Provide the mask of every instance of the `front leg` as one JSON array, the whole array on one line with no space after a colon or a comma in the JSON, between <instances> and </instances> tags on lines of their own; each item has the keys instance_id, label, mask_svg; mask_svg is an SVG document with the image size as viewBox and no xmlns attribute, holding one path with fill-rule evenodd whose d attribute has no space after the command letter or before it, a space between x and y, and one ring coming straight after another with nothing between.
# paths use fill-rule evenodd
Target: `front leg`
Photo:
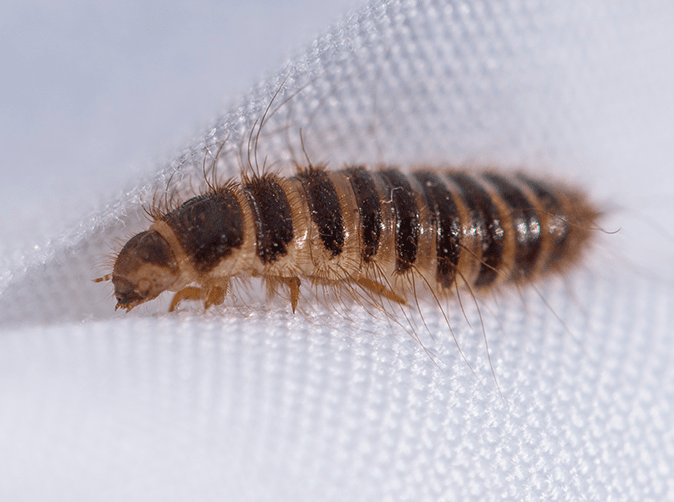
<instances>
[{"instance_id":1,"label":"front leg","mask_svg":"<svg viewBox=\"0 0 674 502\"><path fill-rule=\"evenodd\" d=\"M201 288L190 286L186 287L175 293L173 297L169 308L169 312L173 312L179 303L184 300L203 300L205 309L209 308L213 305L219 305L223 303L227 290L227 286L210 285L206 288Z\"/></svg>"}]
</instances>

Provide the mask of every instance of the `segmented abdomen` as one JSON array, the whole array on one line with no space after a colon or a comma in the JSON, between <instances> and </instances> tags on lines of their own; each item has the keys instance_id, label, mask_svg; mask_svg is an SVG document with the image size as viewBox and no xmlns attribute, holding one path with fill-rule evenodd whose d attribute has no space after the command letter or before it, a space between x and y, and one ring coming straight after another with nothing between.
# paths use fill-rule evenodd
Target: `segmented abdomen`
<instances>
[{"instance_id":1,"label":"segmented abdomen","mask_svg":"<svg viewBox=\"0 0 674 502\"><path fill-rule=\"evenodd\" d=\"M489 288L503 281L519 282L550 271L559 271L576 260L600 214L579 191L542 182L523 174L499 174L495 172L439 171L421 170L407 175L394 168L372 171L359 166L336 171L309 168L288 179L271 174L245 179L189 201L162 218L175 234L192 266L201 276L192 279L205 283L209 277L261 276L267 278L309 277L315 282L372 280L394 291L403 291L413 273L419 275L436 293L464 285L479 289ZM197 243L185 238L188 227ZM231 233L227 238L221 235L223 231ZM204 206L200 213L195 206Z\"/></svg>"}]
</instances>

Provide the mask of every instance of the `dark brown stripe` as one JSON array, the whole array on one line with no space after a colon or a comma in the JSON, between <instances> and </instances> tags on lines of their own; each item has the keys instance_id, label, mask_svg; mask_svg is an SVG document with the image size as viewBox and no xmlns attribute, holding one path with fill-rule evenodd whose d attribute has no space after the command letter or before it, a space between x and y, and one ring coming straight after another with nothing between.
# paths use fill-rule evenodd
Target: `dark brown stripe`
<instances>
[{"instance_id":1,"label":"dark brown stripe","mask_svg":"<svg viewBox=\"0 0 674 502\"><path fill-rule=\"evenodd\" d=\"M312 218L318 227L321 239L326 249L331 252L333 257L338 256L342 251L345 237L343 219L337 194L334 185L325 171L311 168L300 173L295 177L303 184Z\"/></svg>"},{"instance_id":2,"label":"dark brown stripe","mask_svg":"<svg viewBox=\"0 0 674 502\"><path fill-rule=\"evenodd\" d=\"M569 226L567 222L568 217L561 202L553 194L554 190L542 183L532 179L523 174L518 174L518 179L522 181L532 191L539 201L543 209L549 214L547 228L542 229L543 236L549 235L552 241L550 247L550 254L546 261L550 264L553 264L565 257L565 248L567 243L570 230Z\"/></svg>"},{"instance_id":3,"label":"dark brown stripe","mask_svg":"<svg viewBox=\"0 0 674 502\"><path fill-rule=\"evenodd\" d=\"M387 185L388 192L386 197L392 200L396 216L396 272L403 272L411 268L416 258L418 248L419 228L419 212L414 193L406 176L395 169L387 169L379 173Z\"/></svg>"},{"instance_id":4,"label":"dark brown stripe","mask_svg":"<svg viewBox=\"0 0 674 502\"><path fill-rule=\"evenodd\" d=\"M541 225L537 211L522 191L501 175L488 173L483 176L495 187L499 194L510 210L509 214L515 234L516 240L515 267L511 275L515 280L526 277L536 269L536 262L541 250L542 242Z\"/></svg>"},{"instance_id":5,"label":"dark brown stripe","mask_svg":"<svg viewBox=\"0 0 674 502\"><path fill-rule=\"evenodd\" d=\"M471 214L472 223L482 243L481 267L477 278L473 284L477 287L484 287L493 283L498 274L498 268L502 264L504 240L504 233L499 213L488 192L471 177L463 173L451 173L447 175L460 189L465 203Z\"/></svg>"},{"instance_id":6,"label":"dark brown stripe","mask_svg":"<svg viewBox=\"0 0 674 502\"><path fill-rule=\"evenodd\" d=\"M238 201L233 193L227 189L222 189L217 192L205 194L188 200L178 208L164 216L164 220L174 231L179 241L186 253L191 259L197 271L204 273L208 272L216 266L222 258L229 256L233 249L240 247L243 241L244 227L243 214Z\"/></svg>"},{"instance_id":7,"label":"dark brown stripe","mask_svg":"<svg viewBox=\"0 0 674 502\"><path fill-rule=\"evenodd\" d=\"M257 254L264 264L270 264L287 254L287 246L293 237L293 225L291 208L286 194L273 176L263 176L262 178L256 177L244 186L244 191L254 216L256 230Z\"/></svg>"},{"instance_id":8,"label":"dark brown stripe","mask_svg":"<svg viewBox=\"0 0 674 502\"><path fill-rule=\"evenodd\" d=\"M362 244L361 257L366 262L370 261L376 254L378 249L381 233L381 226L382 220L381 207L374 181L370 174L362 167L354 167L343 171L349 179L354 192L359 211L360 219L360 223L362 230Z\"/></svg>"},{"instance_id":9,"label":"dark brown stripe","mask_svg":"<svg viewBox=\"0 0 674 502\"><path fill-rule=\"evenodd\" d=\"M427 205L432 216L433 224L437 230L436 250L437 258L436 279L444 288L448 288L453 284L460 257L460 248L461 230L460 219L457 208L451 193L436 174L428 172L418 172L414 174L423 188Z\"/></svg>"}]
</instances>

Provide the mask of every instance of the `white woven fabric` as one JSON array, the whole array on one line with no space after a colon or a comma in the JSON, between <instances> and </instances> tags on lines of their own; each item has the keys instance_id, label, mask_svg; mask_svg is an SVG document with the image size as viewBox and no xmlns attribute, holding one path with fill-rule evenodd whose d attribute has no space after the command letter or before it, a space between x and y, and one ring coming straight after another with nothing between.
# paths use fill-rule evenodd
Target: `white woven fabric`
<instances>
[{"instance_id":1,"label":"white woven fabric","mask_svg":"<svg viewBox=\"0 0 674 502\"><path fill-rule=\"evenodd\" d=\"M124 194L33 248L27 241L2 246L5 269L0 281L0 499L9 500L674 500L674 240L664 227L671 212L674 105L671 95L674 9L665 3L516 1L465 2L375 2L345 18L222 115L204 137L149 177L138 176ZM348 310L307 305L307 312L293 316L284 302L268 303L254 289L245 306L230 301L225 308L204 312L195 306L169 316L165 298L126 314L114 311L110 287L90 281L102 273L101 256L145 225L140 204L168 183L184 195L201 184L204 156L209 167L220 144L226 141L217 165L221 178L237 174L247 155L249 131L280 88L253 156L290 173L293 161L305 163L299 129L310 161L338 167L344 164L447 165L525 167L532 173L582 185L610 214L602 225L618 234L601 234L583 265L565 277L519 293L510 291L479 300L499 391L493 379L475 306L464 299L467 321L455 302L447 308L461 354L439 310L428 297L399 326L349 305ZM413 322L427 352L404 331Z\"/></svg>"}]
</instances>

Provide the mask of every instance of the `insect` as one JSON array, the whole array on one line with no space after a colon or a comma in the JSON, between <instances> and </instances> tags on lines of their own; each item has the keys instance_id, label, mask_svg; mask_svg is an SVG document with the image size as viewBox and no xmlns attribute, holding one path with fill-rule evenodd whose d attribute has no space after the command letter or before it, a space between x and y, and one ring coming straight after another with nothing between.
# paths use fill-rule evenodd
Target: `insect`
<instances>
[{"instance_id":1,"label":"insect","mask_svg":"<svg viewBox=\"0 0 674 502\"><path fill-rule=\"evenodd\" d=\"M262 277L270 292L287 291L293 313L297 308L302 284L344 287L358 295L405 305L417 286L422 284L439 299L465 288L479 293L506 284L520 285L553 273L560 273L577 263L589 242L600 212L581 190L536 179L524 173L475 172L463 170L419 170L407 175L393 167L370 170L358 165L333 172L310 165L289 178L270 173L243 175L240 181L209 185L209 190L168 211L154 211L151 228L132 237L118 254L111 274L96 280L112 280L118 307L129 311L167 291L175 292L168 311L172 311L184 300L202 300L205 308L223 303L233 280L251 277Z\"/></svg>"}]
</instances>

